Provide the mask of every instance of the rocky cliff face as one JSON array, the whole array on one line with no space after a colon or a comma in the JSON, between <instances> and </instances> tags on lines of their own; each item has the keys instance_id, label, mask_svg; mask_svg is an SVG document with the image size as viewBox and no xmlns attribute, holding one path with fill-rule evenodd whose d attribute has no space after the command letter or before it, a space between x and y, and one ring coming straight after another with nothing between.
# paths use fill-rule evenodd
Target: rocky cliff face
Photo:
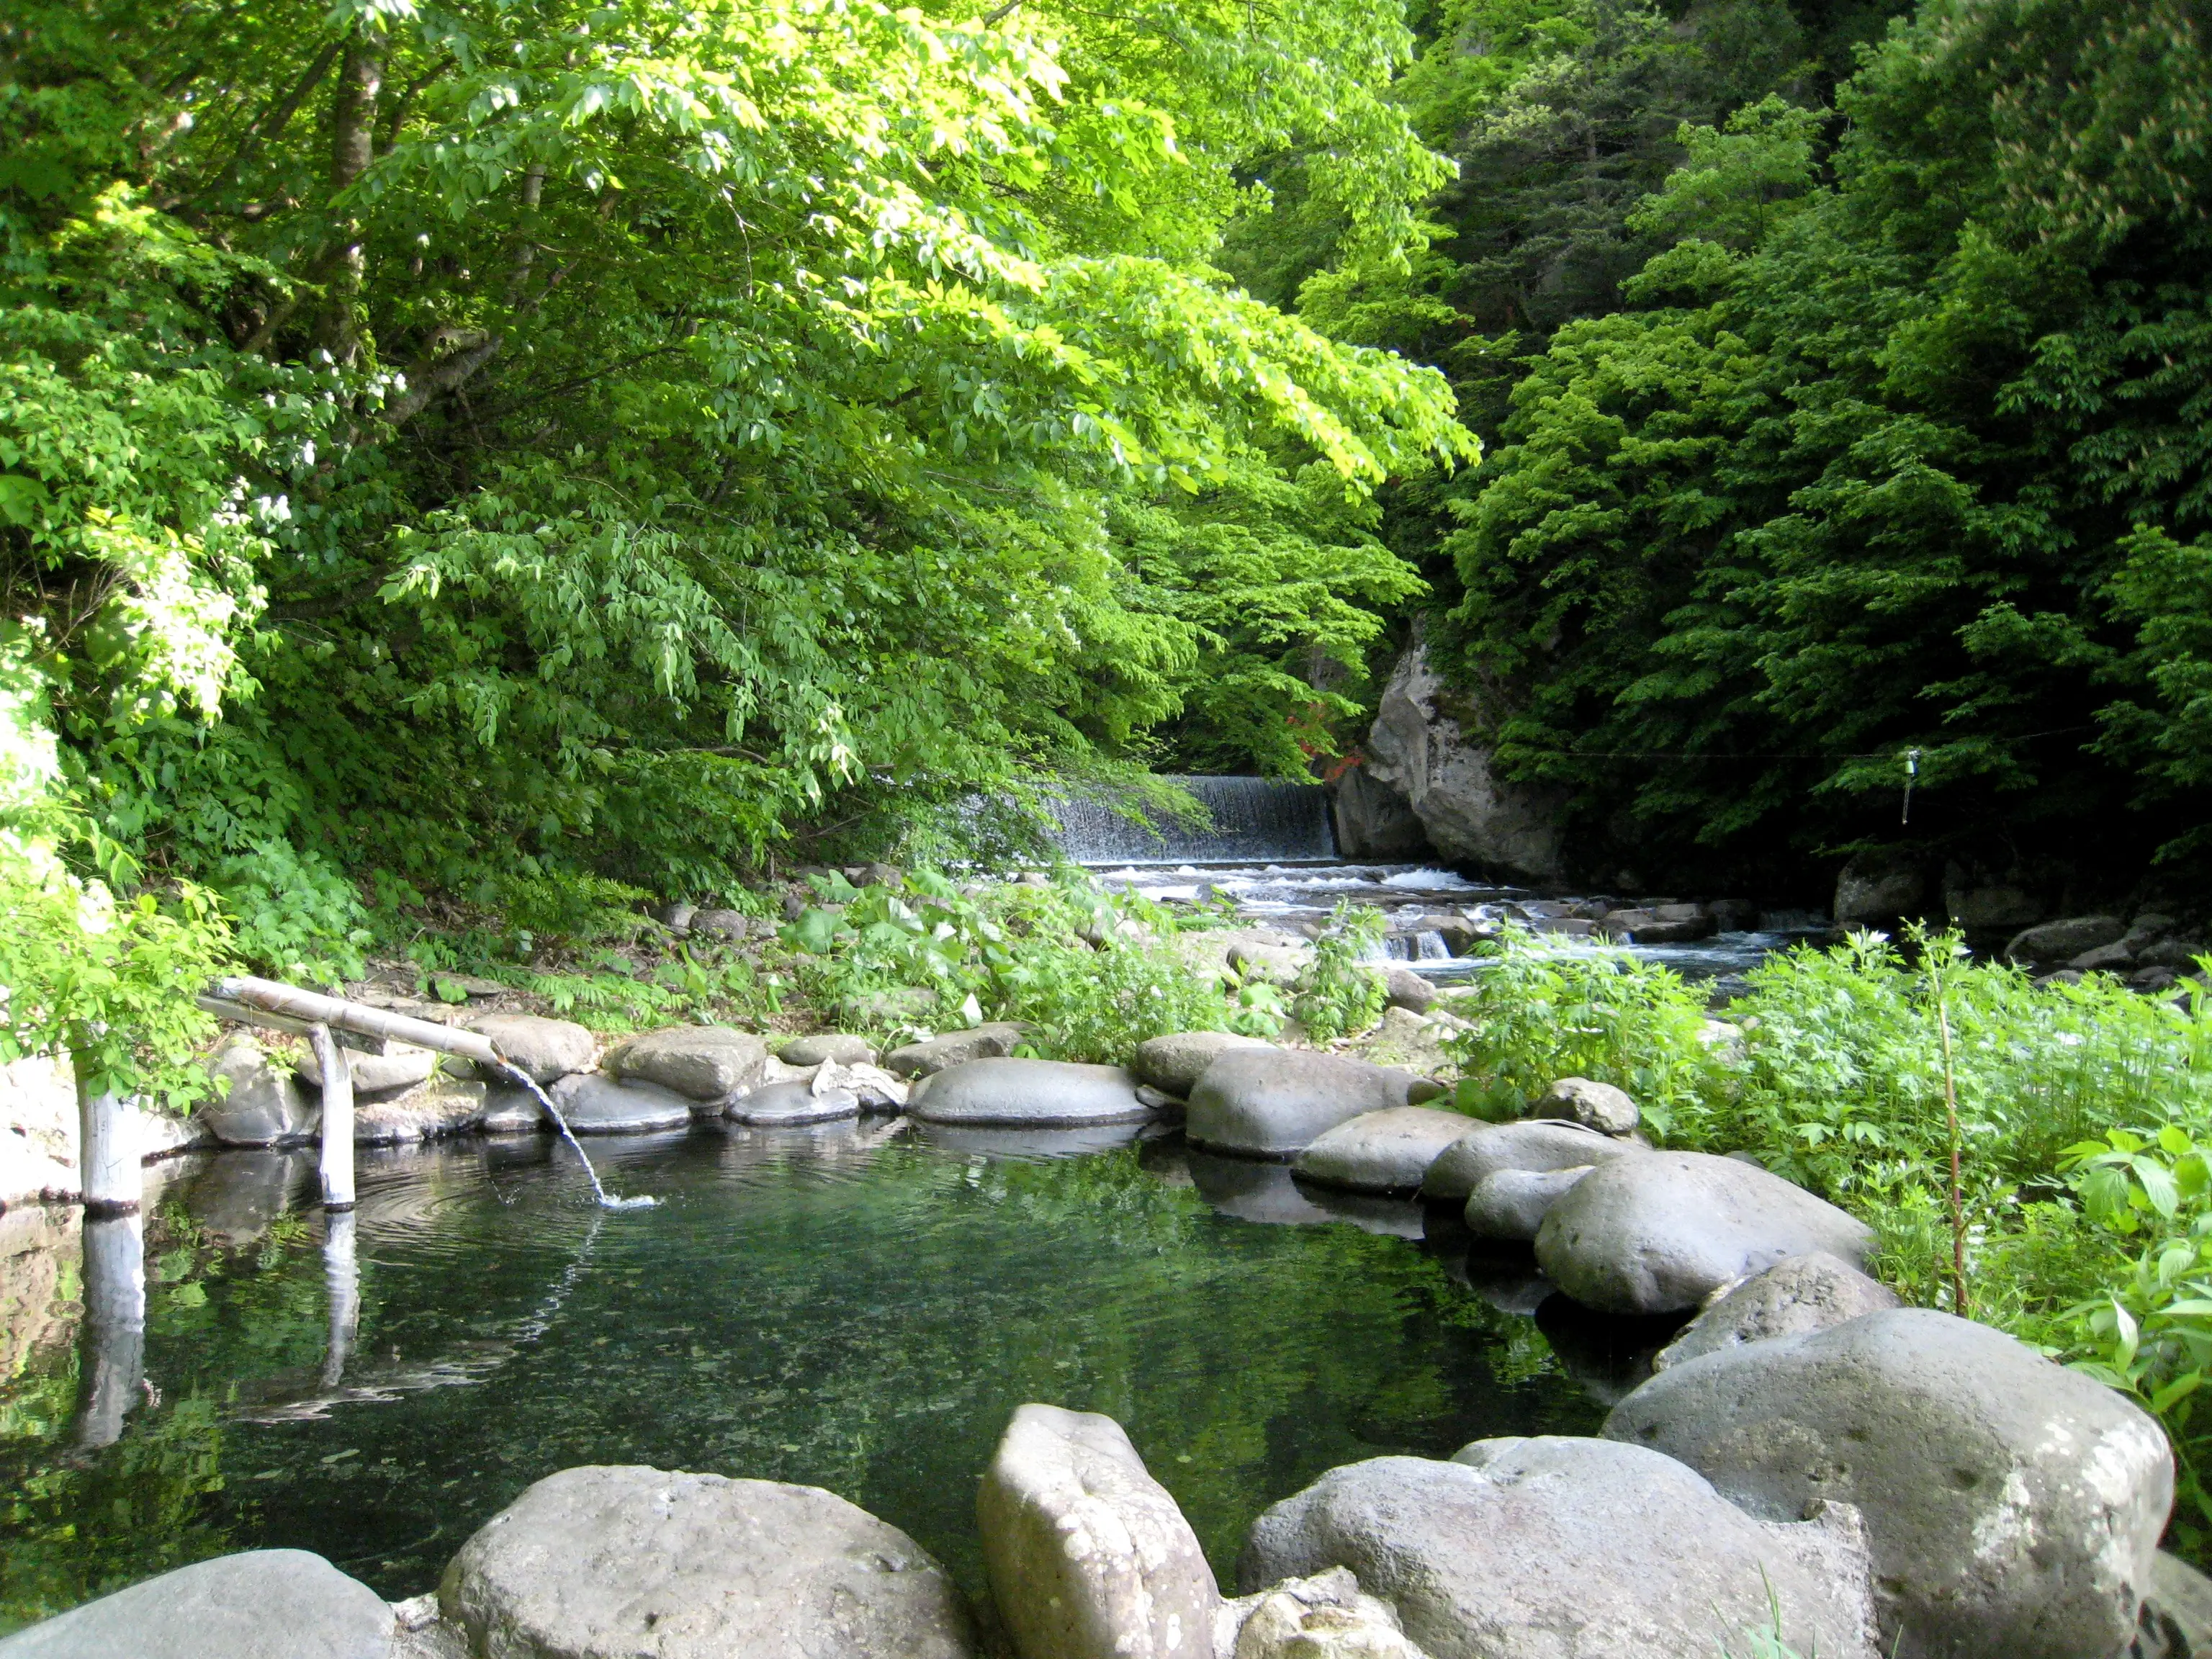
<instances>
[{"instance_id":1,"label":"rocky cliff face","mask_svg":"<svg viewBox=\"0 0 2212 1659\"><path fill-rule=\"evenodd\" d=\"M1397 665L1383 695L1366 748L1368 779L1402 794L1421 822L1431 846L1447 858L1470 862L1502 875L1536 882L1558 880L1565 873L1559 823L1565 797L1559 792L1498 779L1490 768L1490 751L1441 705L1443 686L1418 635Z\"/></svg>"}]
</instances>

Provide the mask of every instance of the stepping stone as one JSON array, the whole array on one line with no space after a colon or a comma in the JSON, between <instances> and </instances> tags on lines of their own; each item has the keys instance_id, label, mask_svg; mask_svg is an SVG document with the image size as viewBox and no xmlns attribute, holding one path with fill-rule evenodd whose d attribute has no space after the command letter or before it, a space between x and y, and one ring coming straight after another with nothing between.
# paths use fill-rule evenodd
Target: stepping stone
<instances>
[{"instance_id":1,"label":"stepping stone","mask_svg":"<svg viewBox=\"0 0 2212 1659\"><path fill-rule=\"evenodd\" d=\"M1152 1114L1136 1097L1136 1080L1121 1066L1004 1057L976 1059L928 1075L911 1092L908 1104L911 1115L927 1122L979 1126L1069 1126L1143 1121Z\"/></svg>"}]
</instances>

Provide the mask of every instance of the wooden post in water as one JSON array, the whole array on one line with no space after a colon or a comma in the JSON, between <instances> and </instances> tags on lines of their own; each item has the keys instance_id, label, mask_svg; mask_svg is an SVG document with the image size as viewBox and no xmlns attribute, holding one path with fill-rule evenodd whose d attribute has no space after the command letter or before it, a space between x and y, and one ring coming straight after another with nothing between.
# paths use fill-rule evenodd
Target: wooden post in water
<instances>
[{"instance_id":1,"label":"wooden post in water","mask_svg":"<svg viewBox=\"0 0 2212 1659\"><path fill-rule=\"evenodd\" d=\"M322 1387L328 1392L339 1387L359 1328L360 1293L356 1237L357 1217L349 1208L327 1214L324 1254L328 1306L328 1336L321 1376Z\"/></svg>"},{"instance_id":2,"label":"wooden post in water","mask_svg":"<svg viewBox=\"0 0 2212 1659\"><path fill-rule=\"evenodd\" d=\"M137 1212L143 1197L140 1115L134 1103L111 1091L94 1092L79 1065L76 1072L80 1114L79 1170L83 1200L88 1218L109 1218Z\"/></svg>"},{"instance_id":3,"label":"wooden post in water","mask_svg":"<svg viewBox=\"0 0 2212 1659\"><path fill-rule=\"evenodd\" d=\"M320 1121L320 1175L324 1206L330 1211L352 1210L356 1202L353 1092L349 1054L329 1024L315 1024L311 1036L322 1076L322 1109Z\"/></svg>"},{"instance_id":4,"label":"wooden post in water","mask_svg":"<svg viewBox=\"0 0 2212 1659\"><path fill-rule=\"evenodd\" d=\"M82 1326L76 1439L80 1446L91 1449L112 1444L121 1437L125 1416L141 1401L143 1370L145 1288L143 1222L133 1204L131 1212L96 1217L88 1207L82 1225L82 1299L85 1311Z\"/></svg>"}]
</instances>

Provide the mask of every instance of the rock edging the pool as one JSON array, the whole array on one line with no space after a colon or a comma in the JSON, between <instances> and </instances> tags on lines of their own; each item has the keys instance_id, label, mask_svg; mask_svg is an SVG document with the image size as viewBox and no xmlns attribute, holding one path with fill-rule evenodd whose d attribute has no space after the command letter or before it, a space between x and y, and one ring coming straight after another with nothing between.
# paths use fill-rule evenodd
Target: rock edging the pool
<instances>
[{"instance_id":1,"label":"rock edging the pool","mask_svg":"<svg viewBox=\"0 0 2212 1659\"><path fill-rule=\"evenodd\" d=\"M963 1033L872 1062L849 1047L797 1068L745 1034L703 1027L647 1035L602 1057L562 1030L501 1032L583 1110L610 1096L599 1127L641 1106L682 1121L785 1099L828 1110L874 1104L964 1125L1133 1121L1186 1108L1189 1140L1358 1193L1414 1192L1460 1209L1476 1236L1522 1241L1560 1291L1607 1316L1694 1317L1595 1437L1479 1441L1446 1459L1382 1457L1333 1469L1255 1522L1238 1574L1243 1597L1222 1596L1178 1508L1112 1419L1037 1404L1020 1409L985 1475L978 1514L998 1621L1021 1659L1607 1659L1753 1650L1765 1637L1833 1659L2108 1659L2212 1652L2212 1586L2157 1549L2173 1498L2173 1464L2162 1431L2130 1401L1983 1325L1896 1301L1863 1273L1873 1240L1856 1220L1749 1161L1653 1150L1638 1137L1633 1102L1580 1079L1557 1082L1522 1121L1490 1125L1407 1103L1408 1073L1346 1057L1187 1033L1146 1045L1129 1070L1011 1058L1018 1030ZM125 1595L137 1628L176 1627L168 1652L528 1656L979 1653L977 1626L937 1564L899 1531L817 1489L647 1469L586 1468L547 1477L483 1527L450 1566L435 1601L405 1604L381 1638L362 1634L361 1585L299 1552L252 1552L222 1571L270 1576L290 1644L255 1647L234 1615L264 1598L211 1594L186 1568L0 1641L3 1659L95 1653ZM192 1633L221 1600L224 1646ZM412 1060L384 1068L404 1100ZM260 1084L233 1046L232 1074Z\"/></svg>"}]
</instances>

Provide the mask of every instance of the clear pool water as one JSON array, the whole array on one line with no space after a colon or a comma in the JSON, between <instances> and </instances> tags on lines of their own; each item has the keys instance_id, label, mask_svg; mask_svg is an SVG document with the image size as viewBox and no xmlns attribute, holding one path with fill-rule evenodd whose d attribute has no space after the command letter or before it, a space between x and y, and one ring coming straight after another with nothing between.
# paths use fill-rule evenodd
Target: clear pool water
<instances>
[{"instance_id":1,"label":"clear pool water","mask_svg":"<svg viewBox=\"0 0 2212 1659\"><path fill-rule=\"evenodd\" d=\"M1087 1151L1081 1141L1019 1135L936 1144L851 1125L781 1131L710 1128L592 1145L612 1185L663 1200L634 1213L597 1211L572 1157L547 1139L473 1142L364 1159L354 1249L359 1324L340 1366L331 1351L334 1287L308 1152L204 1156L172 1170L146 1221L143 1383L125 1376L129 1412L109 1444L92 1395L125 1399L81 1309L82 1276L65 1220L10 1215L0 1224L0 1631L200 1556L268 1545L317 1550L391 1597L428 1589L457 1546L532 1480L578 1462L635 1462L822 1485L905 1528L977 1589L975 1481L1014 1406L1032 1399L1112 1413L1184 1507L1225 1579L1252 1518L1334 1464L1392 1452L1440 1455L1487 1434L1590 1431L1602 1408L1559 1370L1525 1282L1468 1282L1463 1248L1424 1242L1418 1209L1303 1192L1279 1170L1185 1156L1176 1141Z\"/></svg>"}]
</instances>

